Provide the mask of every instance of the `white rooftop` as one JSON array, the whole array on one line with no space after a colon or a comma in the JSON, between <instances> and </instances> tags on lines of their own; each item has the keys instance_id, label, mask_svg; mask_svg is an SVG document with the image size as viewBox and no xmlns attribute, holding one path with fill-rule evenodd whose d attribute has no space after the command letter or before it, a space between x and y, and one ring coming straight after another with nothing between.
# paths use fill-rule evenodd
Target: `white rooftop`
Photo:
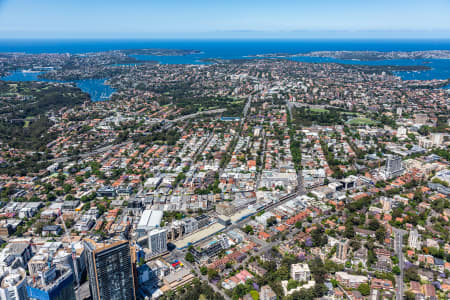
<instances>
[{"instance_id":1,"label":"white rooftop","mask_svg":"<svg viewBox=\"0 0 450 300\"><path fill-rule=\"evenodd\" d=\"M137 228L143 230L159 227L163 216L163 211L157 210L145 210L142 214L139 222Z\"/></svg>"}]
</instances>

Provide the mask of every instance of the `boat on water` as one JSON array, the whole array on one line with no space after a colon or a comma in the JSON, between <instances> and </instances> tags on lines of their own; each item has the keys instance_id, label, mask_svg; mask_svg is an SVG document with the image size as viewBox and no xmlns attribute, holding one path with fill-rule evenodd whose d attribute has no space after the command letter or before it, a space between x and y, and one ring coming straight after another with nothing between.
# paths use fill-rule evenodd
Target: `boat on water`
<instances>
[{"instance_id":1,"label":"boat on water","mask_svg":"<svg viewBox=\"0 0 450 300\"><path fill-rule=\"evenodd\" d=\"M41 72L41 71L30 69L24 69L23 71L22 69L22 73L37 73Z\"/></svg>"}]
</instances>

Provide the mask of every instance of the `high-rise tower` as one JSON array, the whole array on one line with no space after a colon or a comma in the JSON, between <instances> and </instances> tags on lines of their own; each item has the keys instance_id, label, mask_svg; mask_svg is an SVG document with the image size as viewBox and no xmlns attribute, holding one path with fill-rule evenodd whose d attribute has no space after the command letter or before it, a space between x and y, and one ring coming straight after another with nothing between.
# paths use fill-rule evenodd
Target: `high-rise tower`
<instances>
[{"instance_id":1,"label":"high-rise tower","mask_svg":"<svg viewBox=\"0 0 450 300\"><path fill-rule=\"evenodd\" d=\"M84 242L86 253L86 263L88 272L91 294L93 300L131 300L136 299L134 280L132 268L132 260L130 250L130 246L128 241L117 241L109 243L97 243L89 239L85 239Z\"/></svg>"}]
</instances>

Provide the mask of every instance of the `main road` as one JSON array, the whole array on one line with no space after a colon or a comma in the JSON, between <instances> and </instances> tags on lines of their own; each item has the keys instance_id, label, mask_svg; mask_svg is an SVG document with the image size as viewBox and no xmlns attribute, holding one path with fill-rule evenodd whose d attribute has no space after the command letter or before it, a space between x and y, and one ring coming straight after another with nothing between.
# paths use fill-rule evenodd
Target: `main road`
<instances>
[{"instance_id":1,"label":"main road","mask_svg":"<svg viewBox=\"0 0 450 300\"><path fill-rule=\"evenodd\" d=\"M188 115L183 116L172 120L167 120L166 124L163 127L163 129L168 129L174 125L175 123L189 119L194 118L201 115L210 114L214 114L221 113L226 111L226 109L216 109L214 110L202 111Z\"/></svg>"},{"instance_id":2,"label":"main road","mask_svg":"<svg viewBox=\"0 0 450 300\"><path fill-rule=\"evenodd\" d=\"M396 299L403 299L404 295L404 283L403 279L404 273L404 266L403 249L402 244L403 246L403 237L406 233L406 231L400 229L394 228L393 227L394 235L394 250L397 256L399 261L400 275L396 276L397 284L396 295Z\"/></svg>"}]
</instances>

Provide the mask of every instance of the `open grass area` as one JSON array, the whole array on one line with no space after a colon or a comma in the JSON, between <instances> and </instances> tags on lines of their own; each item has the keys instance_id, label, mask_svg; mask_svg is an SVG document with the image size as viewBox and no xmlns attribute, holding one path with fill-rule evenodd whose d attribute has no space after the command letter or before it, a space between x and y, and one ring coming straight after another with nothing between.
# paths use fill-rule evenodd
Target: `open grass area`
<instances>
[{"instance_id":1,"label":"open grass area","mask_svg":"<svg viewBox=\"0 0 450 300\"><path fill-rule=\"evenodd\" d=\"M320 113L324 113L329 112L329 110L321 108L310 108L310 111Z\"/></svg>"},{"instance_id":2,"label":"open grass area","mask_svg":"<svg viewBox=\"0 0 450 300\"><path fill-rule=\"evenodd\" d=\"M377 123L377 122L371 119L363 117L357 117L359 118L354 118L348 121L348 124L353 125L373 125Z\"/></svg>"},{"instance_id":3,"label":"open grass area","mask_svg":"<svg viewBox=\"0 0 450 300\"><path fill-rule=\"evenodd\" d=\"M346 115L359 116L357 117L362 116L364 115L361 114L356 112L352 112L346 111L344 112L342 112L342 114Z\"/></svg>"}]
</instances>

